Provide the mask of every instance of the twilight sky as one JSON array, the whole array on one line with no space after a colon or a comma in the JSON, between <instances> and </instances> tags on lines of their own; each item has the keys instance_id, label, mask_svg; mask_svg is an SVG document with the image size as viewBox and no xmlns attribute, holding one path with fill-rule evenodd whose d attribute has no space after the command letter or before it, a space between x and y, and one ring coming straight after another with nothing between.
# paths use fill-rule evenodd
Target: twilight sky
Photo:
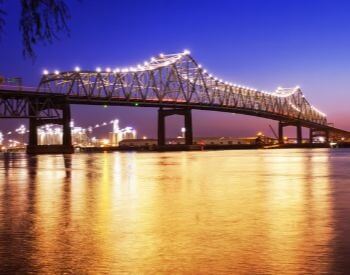
<instances>
[{"instance_id":1,"label":"twilight sky","mask_svg":"<svg viewBox=\"0 0 350 275\"><path fill-rule=\"evenodd\" d=\"M175 53L187 49L191 50L192 56L209 71L222 79L240 84L270 91L279 86L289 87L300 85L309 101L320 110L328 114L328 120L335 123L336 127L350 130L350 92L350 1L261 0L199 1L110 0L90 1L67 0L72 18L69 24L71 32L70 37L62 35L60 40L51 45L41 45L35 48L37 55L35 62L23 58L18 22L20 10L19 1L7 0L2 7L7 11L5 32L0 43L0 75L11 76L22 76L26 85L37 86L43 69L71 70L76 64L85 69L94 69L98 66L105 67L133 66L160 53ZM225 135L246 136L254 134L260 130L272 137L272 132L268 128L269 124L275 126L276 122L245 116L212 112L194 111L193 118L195 136L216 136ZM130 125L136 127L140 135L156 136L156 109L116 107L73 106L73 117L76 123L82 126L88 126L115 118L119 118L122 126ZM183 123L180 118L170 117L167 121L168 136L178 135ZM4 129L12 129L21 123L17 120L7 121L1 120L0 131ZM295 130L289 129L291 136Z\"/></svg>"}]
</instances>

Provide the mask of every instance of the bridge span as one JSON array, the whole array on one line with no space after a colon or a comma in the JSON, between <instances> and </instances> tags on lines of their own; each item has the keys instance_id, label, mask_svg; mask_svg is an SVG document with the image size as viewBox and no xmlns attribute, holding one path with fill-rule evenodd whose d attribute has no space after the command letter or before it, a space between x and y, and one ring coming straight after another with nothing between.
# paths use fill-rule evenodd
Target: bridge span
<instances>
[{"instance_id":1,"label":"bridge span","mask_svg":"<svg viewBox=\"0 0 350 275\"><path fill-rule=\"evenodd\" d=\"M53 149L65 152L72 152L70 128L70 104L148 107L158 107L158 145L165 146L165 117L172 115L183 115L185 119L185 137L187 145L191 145L193 140L191 110L195 109L243 114L275 120L279 122L279 142L283 144L283 128L287 126L296 126L298 143L302 143L302 127L310 128L310 142L316 133L324 135L327 141L331 138L335 139L344 136L350 136L349 132L332 127L327 120L327 116L309 103L305 97L300 87L288 88L279 87L273 92L268 92L235 84L221 80L212 75L193 59L188 51L176 54L162 54L134 67L97 69L93 71L82 70L78 67L72 71L60 72L56 71L51 73L45 70L37 88L33 89L0 86L0 118L30 118L30 134L28 152L38 152L40 147L37 143L37 127L43 124L53 123L63 125L63 145Z\"/></svg>"}]
</instances>

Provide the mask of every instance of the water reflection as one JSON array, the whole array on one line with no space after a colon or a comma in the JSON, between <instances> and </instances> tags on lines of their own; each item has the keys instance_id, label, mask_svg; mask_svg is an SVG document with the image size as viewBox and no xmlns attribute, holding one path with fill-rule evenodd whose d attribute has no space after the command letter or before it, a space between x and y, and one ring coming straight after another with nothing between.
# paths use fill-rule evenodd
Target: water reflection
<instances>
[{"instance_id":1,"label":"water reflection","mask_svg":"<svg viewBox=\"0 0 350 275\"><path fill-rule=\"evenodd\" d=\"M170 153L115 153L33 156L3 154L0 157L0 266L2 271L22 273L30 272L53 273L106 273L115 272L142 273L199 273L235 273L239 270L243 273L330 273L341 272L349 268L347 261L350 255L349 226L350 208L349 204L350 184L347 169L350 163L350 151L306 150L261 150L255 151L182 152Z\"/></svg>"}]
</instances>

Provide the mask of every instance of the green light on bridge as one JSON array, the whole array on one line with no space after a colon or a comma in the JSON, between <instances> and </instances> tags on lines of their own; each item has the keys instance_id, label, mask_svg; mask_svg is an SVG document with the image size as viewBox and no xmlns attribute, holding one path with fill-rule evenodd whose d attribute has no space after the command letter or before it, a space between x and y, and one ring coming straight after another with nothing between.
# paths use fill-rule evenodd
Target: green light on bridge
<instances>
[{"instance_id":1,"label":"green light on bridge","mask_svg":"<svg viewBox=\"0 0 350 275\"><path fill-rule=\"evenodd\" d=\"M107 105L103 105L104 108L107 108L109 106Z\"/></svg>"},{"instance_id":2,"label":"green light on bridge","mask_svg":"<svg viewBox=\"0 0 350 275\"><path fill-rule=\"evenodd\" d=\"M135 103L134 106L139 106L139 103Z\"/></svg>"}]
</instances>

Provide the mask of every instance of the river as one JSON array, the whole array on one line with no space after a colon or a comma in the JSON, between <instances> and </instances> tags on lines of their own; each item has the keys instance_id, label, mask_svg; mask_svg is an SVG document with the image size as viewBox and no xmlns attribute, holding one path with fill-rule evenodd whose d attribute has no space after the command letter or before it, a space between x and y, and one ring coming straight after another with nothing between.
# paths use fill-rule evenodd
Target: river
<instances>
[{"instance_id":1,"label":"river","mask_svg":"<svg viewBox=\"0 0 350 275\"><path fill-rule=\"evenodd\" d=\"M350 271L350 149L277 149L269 150L214 151L157 153L94 153L88 154L28 156L24 154L0 154L0 273L85 274L118 273L145 274L161 273L244 274L343 274Z\"/></svg>"}]
</instances>

